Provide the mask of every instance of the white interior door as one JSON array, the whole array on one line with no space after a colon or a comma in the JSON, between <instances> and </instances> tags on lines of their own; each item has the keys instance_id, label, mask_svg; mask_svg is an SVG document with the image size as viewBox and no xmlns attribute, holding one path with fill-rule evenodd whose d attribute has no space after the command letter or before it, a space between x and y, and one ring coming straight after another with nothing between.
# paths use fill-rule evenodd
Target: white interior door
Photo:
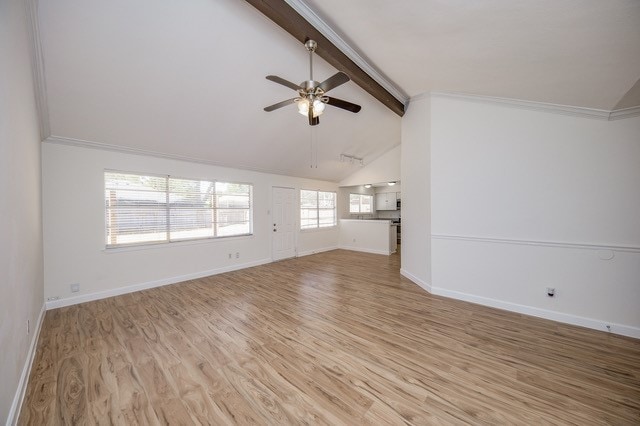
<instances>
[{"instance_id":1,"label":"white interior door","mask_svg":"<svg viewBox=\"0 0 640 426\"><path fill-rule=\"evenodd\" d=\"M278 260L293 257L295 256L295 192L293 188L289 188L273 187L272 206L272 256L273 260Z\"/></svg>"}]
</instances>

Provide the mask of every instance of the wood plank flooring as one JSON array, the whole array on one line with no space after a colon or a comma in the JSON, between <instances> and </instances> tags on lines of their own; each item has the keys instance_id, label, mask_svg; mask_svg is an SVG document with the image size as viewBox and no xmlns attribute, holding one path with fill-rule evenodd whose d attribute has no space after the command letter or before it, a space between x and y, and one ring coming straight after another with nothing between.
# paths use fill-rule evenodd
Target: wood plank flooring
<instances>
[{"instance_id":1,"label":"wood plank flooring","mask_svg":"<svg viewBox=\"0 0 640 426\"><path fill-rule=\"evenodd\" d=\"M399 275L399 258L337 250L50 311L46 313L19 423L32 425L93 424L101 425L214 424L371 424L640 424L640 341L434 296Z\"/></svg>"}]
</instances>

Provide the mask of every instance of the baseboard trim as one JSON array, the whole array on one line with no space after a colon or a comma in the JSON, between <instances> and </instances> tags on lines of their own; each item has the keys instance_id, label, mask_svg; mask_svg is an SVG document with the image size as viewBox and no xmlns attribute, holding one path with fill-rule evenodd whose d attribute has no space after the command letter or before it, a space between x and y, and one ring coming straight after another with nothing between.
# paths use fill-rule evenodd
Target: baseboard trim
<instances>
[{"instance_id":1,"label":"baseboard trim","mask_svg":"<svg viewBox=\"0 0 640 426\"><path fill-rule=\"evenodd\" d=\"M40 332L46 310L45 304L43 302L37 321L36 327L34 330L27 356L19 381L17 389L7 418L6 425L11 426L16 425L25 395L28 382L37 347Z\"/></svg>"},{"instance_id":2,"label":"baseboard trim","mask_svg":"<svg viewBox=\"0 0 640 426\"><path fill-rule=\"evenodd\" d=\"M258 266L272 262L272 259L262 259L245 263L188 274L137 284L72 297L54 300L46 302L46 309L49 310L73 305L106 298L167 285L218 274Z\"/></svg>"},{"instance_id":3,"label":"baseboard trim","mask_svg":"<svg viewBox=\"0 0 640 426\"><path fill-rule=\"evenodd\" d=\"M338 249L340 248L337 246L333 246L331 247L323 248L319 249L303 251L298 253L297 256L298 257L308 256L309 255L321 253Z\"/></svg>"},{"instance_id":4,"label":"baseboard trim","mask_svg":"<svg viewBox=\"0 0 640 426\"><path fill-rule=\"evenodd\" d=\"M464 301L532 316L551 320L563 323L580 326L596 330L603 331L634 338L640 338L640 328L611 322L548 310L480 296L437 287L429 287L432 294ZM608 324L611 328L610 330L606 329Z\"/></svg>"},{"instance_id":5,"label":"baseboard trim","mask_svg":"<svg viewBox=\"0 0 640 426\"><path fill-rule=\"evenodd\" d=\"M337 248L341 249L361 252L373 254L390 255L389 251L371 249L354 247L348 246L342 246L342 245Z\"/></svg>"},{"instance_id":6,"label":"baseboard trim","mask_svg":"<svg viewBox=\"0 0 640 426\"><path fill-rule=\"evenodd\" d=\"M410 280L425 290L430 293L432 292L432 285L414 275L404 269L400 268L400 274L406 278Z\"/></svg>"}]
</instances>

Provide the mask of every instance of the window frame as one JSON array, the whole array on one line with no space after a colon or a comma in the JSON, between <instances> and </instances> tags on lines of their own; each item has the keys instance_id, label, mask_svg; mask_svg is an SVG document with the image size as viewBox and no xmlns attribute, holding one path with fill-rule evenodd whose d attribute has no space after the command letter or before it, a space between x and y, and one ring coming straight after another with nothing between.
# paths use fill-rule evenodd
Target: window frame
<instances>
[{"instance_id":1,"label":"window frame","mask_svg":"<svg viewBox=\"0 0 640 426\"><path fill-rule=\"evenodd\" d=\"M104 228L104 237L103 241L105 250L120 250L124 249L148 246L159 246L173 244L213 241L234 238L245 238L254 236L254 214L253 210L254 204L254 187L253 183L247 182L234 182L216 179L190 178L175 175L140 172L134 172L111 169L103 169L103 176ZM249 199L248 216L249 232L241 234L221 236L209 236L182 238L171 238L171 212L170 201L171 190L170 183L170 179L195 181L204 182L209 182L213 184L214 188L216 183L221 183L243 185L249 185ZM166 229L163 231L166 236L164 240L109 244L108 214L109 208L107 204L106 191L108 190L106 178L108 173L138 176L145 177L160 177L166 179L165 199ZM216 213L217 207L212 207L212 211ZM215 191L212 196L215 198Z\"/></svg>"},{"instance_id":2,"label":"window frame","mask_svg":"<svg viewBox=\"0 0 640 426\"><path fill-rule=\"evenodd\" d=\"M371 215L374 211L374 195L372 194L353 193L349 193L349 214L363 215L367 214ZM359 196L359 211L355 212L351 210L351 195L355 195ZM371 211L367 212L363 212L362 209L362 204L363 206L362 199L364 197L369 197L371 202L370 203Z\"/></svg>"},{"instance_id":3,"label":"window frame","mask_svg":"<svg viewBox=\"0 0 640 426\"><path fill-rule=\"evenodd\" d=\"M338 202L337 191L326 191L314 189L307 189L301 188L298 193L299 197L299 224L300 222L299 231L302 232L317 231L335 228L338 226L337 208ZM312 192L316 192L316 204L315 208L302 207L302 191ZM302 210L308 210L312 211L315 210L316 214L315 220L316 222L314 227L303 227ZM326 226L320 226L320 210L333 210L333 224ZM327 208L320 208L320 193L327 193L333 195L333 206L331 209Z\"/></svg>"}]
</instances>

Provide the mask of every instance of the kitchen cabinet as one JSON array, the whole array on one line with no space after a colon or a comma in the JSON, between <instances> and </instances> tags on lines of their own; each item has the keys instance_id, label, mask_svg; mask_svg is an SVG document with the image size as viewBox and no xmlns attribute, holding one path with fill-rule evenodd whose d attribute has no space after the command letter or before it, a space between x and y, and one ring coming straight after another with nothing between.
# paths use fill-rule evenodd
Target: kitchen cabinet
<instances>
[{"instance_id":1,"label":"kitchen cabinet","mask_svg":"<svg viewBox=\"0 0 640 426\"><path fill-rule=\"evenodd\" d=\"M396 193L395 192L391 193L377 193L375 199L376 203L376 210L397 210L397 200Z\"/></svg>"}]
</instances>

